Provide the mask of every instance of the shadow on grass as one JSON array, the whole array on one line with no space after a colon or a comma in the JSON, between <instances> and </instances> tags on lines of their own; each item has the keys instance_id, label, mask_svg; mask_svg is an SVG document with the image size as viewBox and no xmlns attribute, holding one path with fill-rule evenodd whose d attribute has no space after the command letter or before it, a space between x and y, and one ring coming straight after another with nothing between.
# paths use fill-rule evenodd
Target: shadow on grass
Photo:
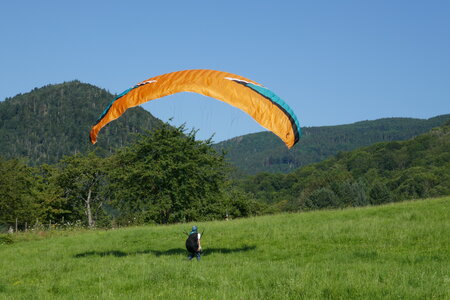
<instances>
[{"instance_id":1,"label":"shadow on grass","mask_svg":"<svg viewBox=\"0 0 450 300\"><path fill-rule=\"evenodd\" d=\"M134 255L152 254L158 257L161 256L167 256L176 255L187 254L186 250L182 248L174 248L167 250L163 251L157 250L150 250L136 251L126 252L117 250L105 251L90 251L77 254L74 255L75 258L80 258L92 256L101 256L99 257L109 256L122 257ZM244 246L239 248L208 248L203 251L202 256L210 255L216 253L226 254L230 254L249 251L256 249L256 246Z\"/></svg>"}]
</instances>

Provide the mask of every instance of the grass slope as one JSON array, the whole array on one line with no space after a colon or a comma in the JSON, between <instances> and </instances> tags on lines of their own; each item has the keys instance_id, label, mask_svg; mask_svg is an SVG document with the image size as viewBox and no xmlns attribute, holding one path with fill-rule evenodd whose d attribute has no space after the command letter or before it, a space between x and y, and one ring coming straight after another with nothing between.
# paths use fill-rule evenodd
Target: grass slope
<instances>
[{"instance_id":1,"label":"grass slope","mask_svg":"<svg viewBox=\"0 0 450 300\"><path fill-rule=\"evenodd\" d=\"M77 299L314 299L384 299L449 299L450 215L450 197L399 203L376 207L268 216L230 221L199 223L200 229L206 228L203 244L205 252L201 262L186 260L182 230L188 230L191 224L137 227L106 231L59 232L41 233L47 237L29 233L15 236L15 244L0 245L0 299L58 299L62 298Z\"/></svg>"}]
</instances>

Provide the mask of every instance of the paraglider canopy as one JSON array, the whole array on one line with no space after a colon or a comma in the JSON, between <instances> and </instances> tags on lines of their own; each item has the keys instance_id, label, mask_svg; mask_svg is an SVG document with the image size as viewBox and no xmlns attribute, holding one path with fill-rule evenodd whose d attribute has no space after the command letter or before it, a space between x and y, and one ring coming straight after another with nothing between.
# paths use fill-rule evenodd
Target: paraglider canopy
<instances>
[{"instance_id":1,"label":"paraglider canopy","mask_svg":"<svg viewBox=\"0 0 450 300\"><path fill-rule=\"evenodd\" d=\"M238 75L225 72L210 70L184 70L160 75L141 82L117 96L105 109L91 130L90 135L91 142L95 144L100 130L110 122L120 117L127 109L155 99L181 92L194 92L223 101L246 112L262 126L273 132L283 140L289 149L298 142L301 135L300 125L293 111L283 100L270 90L260 84Z\"/></svg>"}]
</instances>

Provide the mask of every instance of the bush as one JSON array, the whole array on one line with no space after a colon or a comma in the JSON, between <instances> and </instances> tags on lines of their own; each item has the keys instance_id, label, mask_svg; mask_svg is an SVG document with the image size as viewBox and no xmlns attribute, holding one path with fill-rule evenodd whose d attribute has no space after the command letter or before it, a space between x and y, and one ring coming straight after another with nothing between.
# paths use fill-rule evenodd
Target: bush
<instances>
[{"instance_id":1,"label":"bush","mask_svg":"<svg viewBox=\"0 0 450 300\"><path fill-rule=\"evenodd\" d=\"M13 244L14 242L14 241L11 235L7 234L0 234L0 245Z\"/></svg>"}]
</instances>

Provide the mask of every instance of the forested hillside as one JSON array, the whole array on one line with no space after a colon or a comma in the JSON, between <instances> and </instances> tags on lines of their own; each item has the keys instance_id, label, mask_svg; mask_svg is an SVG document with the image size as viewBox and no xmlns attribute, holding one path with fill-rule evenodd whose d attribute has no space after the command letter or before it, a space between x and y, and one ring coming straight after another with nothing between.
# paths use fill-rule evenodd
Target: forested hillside
<instances>
[{"instance_id":1,"label":"forested hillside","mask_svg":"<svg viewBox=\"0 0 450 300\"><path fill-rule=\"evenodd\" d=\"M258 201L268 203L281 210L305 210L335 207L340 207L372 205L405 200L446 195L450 195L450 120L445 125L433 129L429 132L407 141L385 142L347 152L341 152L337 155L322 162L306 166L288 174L275 174L263 173L241 180L239 186L245 191L250 193Z\"/></svg>"},{"instance_id":2,"label":"forested hillside","mask_svg":"<svg viewBox=\"0 0 450 300\"><path fill-rule=\"evenodd\" d=\"M15 159L0 159L0 227L7 228L16 224L23 230L39 222L65 224L77 224L91 227L154 223L166 223L221 219L228 216L233 218L284 211L296 211L374 205L411 199L450 195L450 122L407 141L385 142L339 154L322 162L309 165L287 174L262 173L242 179L231 179L228 167L223 156L212 149L210 141L199 141L195 139L195 131L187 132L184 127L174 128L167 124L141 135L135 142L107 157L102 157L93 152L64 157L58 164L30 167Z\"/></svg>"},{"instance_id":3,"label":"forested hillside","mask_svg":"<svg viewBox=\"0 0 450 300\"><path fill-rule=\"evenodd\" d=\"M113 95L94 86L74 81L44 87L23 95L18 95L0 103L0 228L17 224L22 229L39 222L80 224L92 227L152 223L166 223L248 216L283 211L296 211L370 205L450 194L450 121L423 134L419 133L444 122L450 115L444 115L427 120L409 119L384 119L339 126L306 128L300 144L290 151L274 136L265 132L234 139L215 147L219 148L234 144L229 152L255 168L252 172L261 169L255 162L264 162L262 170L279 171L294 170L286 174L264 172L251 176L234 177L222 153L214 151L211 141L197 141L194 132L183 127L175 128L156 119L141 108L133 109L104 129L97 146L90 145L88 135L90 128ZM372 143L376 144L347 152L346 149ZM408 141L397 141L409 136L416 136ZM27 164L17 158L28 158ZM377 143L378 139L390 141ZM145 131L139 135L130 134ZM238 160L234 165L241 166Z\"/></svg>"},{"instance_id":4,"label":"forested hillside","mask_svg":"<svg viewBox=\"0 0 450 300\"><path fill-rule=\"evenodd\" d=\"M269 132L262 132L234 138L214 145L217 150L225 150L227 158L238 170L242 174L255 174L259 172L285 173L306 165L321 161L334 155L341 151L348 151L381 142L406 140L428 131L432 128L441 125L450 118L449 114L428 119L398 118L389 118L370 121L363 121L352 124L335 126L309 127L302 128L303 135L298 144L293 149L288 150L280 139Z\"/></svg>"},{"instance_id":5,"label":"forested hillside","mask_svg":"<svg viewBox=\"0 0 450 300\"><path fill-rule=\"evenodd\" d=\"M7 158L19 157L24 158L32 165L36 165L44 163L56 163L65 155L71 155L96 148L100 148L109 151L120 146L129 144L135 137L131 133L142 132L147 129L152 129L162 122L140 107L127 111L123 117L107 126L102 132L99 142L94 146L89 143L89 131L105 107L115 96L103 89L77 81L63 83L37 88L28 93L18 95L0 102L0 156Z\"/></svg>"},{"instance_id":6,"label":"forested hillside","mask_svg":"<svg viewBox=\"0 0 450 300\"><path fill-rule=\"evenodd\" d=\"M98 143L93 147L89 142L88 133L104 108L115 96L103 89L77 81L63 83L37 88L28 93L18 95L0 102L0 155L6 158L24 158L31 165L39 165L43 163L56 163L65 155L71 155L96 148L109 152L119 147L129 144L135 137L132 133L141 133L162 123L149 113L140 107L130 109L120 118L103 129ZM347 151L379 142L409 139L444 123L450 115L443 115L426 120L406 118L393 118L359 122L352 124L336 126L310 127L303 128L303 136L298 144L289 151L282 142L270 132L264 132L237 137L214 145L215 150L225 151L228 161L237 168L237 174L254 174L261 172L286 173L302 166L321 161L341 151Z\"/></svg>"}]
</instances>

